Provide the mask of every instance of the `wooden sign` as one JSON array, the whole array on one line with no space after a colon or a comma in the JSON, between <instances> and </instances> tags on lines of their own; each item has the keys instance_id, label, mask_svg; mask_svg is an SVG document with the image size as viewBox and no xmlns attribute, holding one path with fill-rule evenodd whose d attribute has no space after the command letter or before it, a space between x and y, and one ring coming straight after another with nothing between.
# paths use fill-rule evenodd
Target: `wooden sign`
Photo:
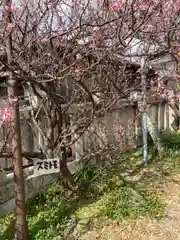
<instances>
[{"instance_id":1,"label":"wooden sign","mask_svg":"<svg viewBox=\"0 0 180 240\"><path fill-rule=\"evenodd\" d=\"M57 158L54 158L50 159L34 159L33 161L34 171L34 175L43 175L47 174L56 173L60 172L60 166L59 159Z\"/></svg>"}]
</instances>

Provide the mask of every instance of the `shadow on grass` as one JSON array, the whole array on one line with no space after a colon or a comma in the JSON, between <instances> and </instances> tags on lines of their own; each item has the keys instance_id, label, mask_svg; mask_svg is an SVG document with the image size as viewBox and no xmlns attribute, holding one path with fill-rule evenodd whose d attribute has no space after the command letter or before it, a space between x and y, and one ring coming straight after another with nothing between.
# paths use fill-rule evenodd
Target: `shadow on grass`
<instances>
[{"instance_id":1,"label":"shadow on grass","mask_svg":"<svg viewBox=\"0 0 180 240\"><path fill-rule=\"evenodd\" d=\"M162 180L163 179L167 177L172 175L174 173L178 173L180 170L180 159L179 157L167 156L169 155L159 157L158 155L154 156L151 158L147 167L144 167L143 163L142 162L142 156L134 157L132 163L130 158L127 154L125 158L124 158L122 164L121 161L120 161L113 166L112 165L111 171L112 171L117 175L121 175L123 179L130 179L129 181L125 181L131 183L131 180L135 185L135 183L139 182L143 183L154 182L160 179ZM131 179L136 176L137 177L137 181L132 180Z\"/></svg>"},{"instance_id":2,"label":"shadow on grass","mask_svg":"<svg viewBox=\"0 0 180 240\"><path fill-rule=\"evenodd\" d=\"M73 214L75 214L76 210L80 207L87 205L95 201L95 199L91 198L88 199L84 198L73 198L69 199L66 194L67 193L64 193L64 197L62 200L61 198L63 194L61 192L61 196L56 195L55 199L52 199L52 203L48 202L47 204L48 197L46 195L46 203L45 201L43 206L33 212L31 210L31 216L30 214L29 219L30 239L34 240L37 235L37 234L46 229L50 228L50 230L55 229L54 235L56 235L58 231L58 233L63 232L65 227L70 220ZM59 197L59 201L58 203L58 199Z\"/></svg>"},{"instance_id":3,"label":"shadow on grass","mask_svg":"<svg viewBox=\"0 0 180 240\"><path fill-rule=\"evenodd\" d=\"M14 236L15 228L15 220L14 216L11 215L9 218L7 216L4 221L5 221L5 223L7 226L4 232L2 233L0 233L0 239L4 240L8 240L10 239L12 240ZM0 229L1 231L3 230L1 229ZM9 221L9 225L8 223Z\"/></svg>"},{"instance_id":4,"label":"shadow on grass","mask_svg":"<svg viewBox=\"0 0 180 240\"><path fill-rule=\"evenodd\" d=\"M58 183L53 187L57 190L53 192L51 190L49 193L38 195L35 199L31 200L27 203L27 210L29 230L29 240L39 239L43 239L43 238L39 238L38 233L43 235L43 231L47 235L44 231L48 229L55 229L55 234L59 233L64 230L64 228L78 208L93 203L95 200L95 198L85 198L75 197L69 198L67 193ZM11 224L7 224L7 229L5 229L3 233L0 233L0 239L5 240L12 240L14 237L15 227L15 219ZM6 221L7 223L11 221L9 217ZM49 239L53 238L51 233L51 235Z\"/></svg>"},{"instance_id":5,"label":"shadow on grass","mask_svg":"<svg viewBox=\"0 0 180 240\"><path fill-rule=\"evenodd\" d=\"M12 228L11 226L9 227L5 230L6 231L1 234L0 235L0 239L5 240L10 240L11 239L12 240L14 236L15 227L14 229L14 227Z\"/></svg>"}]
</instances>

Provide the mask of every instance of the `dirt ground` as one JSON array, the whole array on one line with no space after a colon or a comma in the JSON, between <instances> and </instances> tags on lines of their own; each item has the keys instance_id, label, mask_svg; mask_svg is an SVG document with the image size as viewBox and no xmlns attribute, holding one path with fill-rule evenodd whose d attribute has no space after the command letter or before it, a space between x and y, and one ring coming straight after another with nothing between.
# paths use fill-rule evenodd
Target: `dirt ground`
<instances>
[{"instance_id":1,"label":"dirt ground","mask_svg":"<svg viewBox=\"0 0 180 240\"><path fill-rule=\"evenodd\" d=\"M167 183L158 184L155 188L158 194L162 197L166 204L165 216L160 219L149 219L145 218L139 219L134 222L127 222L121 223L113 222L106 224L103 228L90 231L85 234L81 237L81 240L180 240L180 175L176 175L174 178L166 182Z\"/></svg>"}]
</instances>

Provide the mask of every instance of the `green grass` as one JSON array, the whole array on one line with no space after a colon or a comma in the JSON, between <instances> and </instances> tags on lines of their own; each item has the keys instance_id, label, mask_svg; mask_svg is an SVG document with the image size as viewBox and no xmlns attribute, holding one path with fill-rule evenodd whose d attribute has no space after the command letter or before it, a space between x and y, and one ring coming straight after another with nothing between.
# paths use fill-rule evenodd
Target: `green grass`
<instances>
[{"instance_id":1,"label":"green grass","mask_svg":"<svg viewBox=\"0 0 180 240\"><path fill-rule=\"evenodd\" d=\"M124 219L135 219L142 216L150 216L155 218L163 216L165 206L162 199L160 199L149 185L152 182L171 174L175 171L179 171L180 159L178 158L167 157L166 159L153 158L146 171L143 172L141 151L137 151L134 153L130 153L120 156L116 163L108 166L109 167L89 167L75 174L75 179L80 179L93 180L84 198L79 199L75 197L69 198L68 192L63 189L59 183L56 184L48 190L46 194L39 196L35 199L28 202L27 206L28 210L28 221L30 236L30 240L40 240L59 239L56 237L63 237L64 231L67 230L67 226L72 219L76 219L77 222L86 221L86 227L78 224L77 228L80 233L94 224L94 220L102 221L105 219L121 221ZM0 239L7 240L13 240L13 229L10 223L13 218L12 214L0 220Z\"/></svg>"},{"instance_id":2,"label":"green grass","mask_svg":"<svg viewBox=\"0 0 180 240\"><path fill-rule=\"evenodd\" d=\"M141 216L146 216L159 217L163 215L164 210L164 206L162 202L152 193L147 190L143 190L135 189L127 185L122 186L118 186L111 191L104 194L100 199L93 203L87 206L83 207L76 211L78 218L101 218L115 220L120 221L126 219L135 219Z\"/></svg>"}]
</instances>

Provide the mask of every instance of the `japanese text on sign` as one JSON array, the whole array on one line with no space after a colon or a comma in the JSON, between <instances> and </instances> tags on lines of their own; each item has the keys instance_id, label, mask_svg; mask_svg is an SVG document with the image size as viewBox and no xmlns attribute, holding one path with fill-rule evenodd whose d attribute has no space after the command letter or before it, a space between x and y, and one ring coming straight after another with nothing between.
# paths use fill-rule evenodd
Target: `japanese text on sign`
<instances>
[{"instance_id":1,"label":"japanese text on sign","mask_svg":"<svg viewBox=\"0 0 180 240\"><path fill-rule=\"evenodd\" d=\"M43 159L45 160L38 159L34 159L33 161L34 169L34 173L35 175L39 175L55 173L60 171L59 159L58 158L55 158L51 159Z\"/></svg>"}]
</instances>

